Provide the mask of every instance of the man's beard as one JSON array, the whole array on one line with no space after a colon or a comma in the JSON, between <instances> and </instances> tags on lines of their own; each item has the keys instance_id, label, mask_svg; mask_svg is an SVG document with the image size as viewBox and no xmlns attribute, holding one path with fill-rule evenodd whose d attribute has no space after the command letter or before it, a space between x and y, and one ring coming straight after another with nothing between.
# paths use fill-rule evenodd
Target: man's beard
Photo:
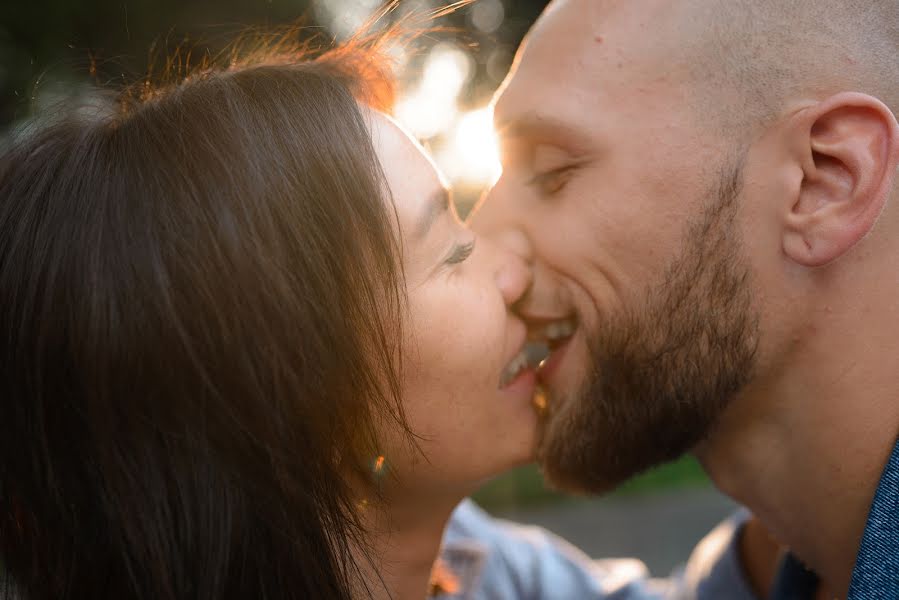
<instances>
[{"instance_id":1,"label":"man's beard","mask_svg":"<svg viewBox=\"0 0 899 600\"><path fill-rule=\"evenodd\" d=\"M640 308L606 316L590 340L592 372L578 396L562 400L557 413L549 416L538 457L550 482L564 489L595 493L608 491L638 473L688 452L709 435L722 412L752 375L758 341L758 318L753 307L748 264L744 259L735 221L742 181L741 164L722 173L698 219L687 227L683 252L672 261L660 282L648 288L645 303Z\"/></svg>"}]
</instances>

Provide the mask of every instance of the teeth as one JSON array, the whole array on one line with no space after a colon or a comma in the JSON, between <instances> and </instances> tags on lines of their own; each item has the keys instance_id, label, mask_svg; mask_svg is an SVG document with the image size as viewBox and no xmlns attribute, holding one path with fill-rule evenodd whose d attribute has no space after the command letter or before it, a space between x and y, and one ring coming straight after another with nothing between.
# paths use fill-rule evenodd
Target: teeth
<instances>
[{"instance_id":1,"label":"teeth","mask_svg":"<svg viewBox=\"0 0 899 600\"><path fill-rule=\"evenodd\" d=\"M530 340L518 355L513 358L504 370L500 379L500 388L505 387L526 368L538 368L549 356L554 342L572 337L576 329L575 322L569 319L552 322L544 326L541 332L532 330L529 336Z\"/></svg>"},{"instance_id":2,"label":"teeth","mask_svg":"<svg viewBox=\"0 0 899 600\"><path fill-rule=\"evenodd\" d=\"M507 386L522 370L528 366L527 347L526 347L511 361L504 371L500 381L500 388Z\"/></svg>"},{"instance_id":3,"label":"teeth","mask_svg":"<svg viewBox=\"0 0 899 600\"><path fill-rule=\"evenodd\" d=\"M550 351L548 345L542 342L528 342L522 350L509 364L504 371L500 383L500 387L504 387L510 383L521 371L527 368L533 368L537 366L549 355Z\"/></svg>"},{"instance_id":4,"label":"teeth","mask_svg":"<svg viewBox=\"0 0 899 600\"><path fill-rule=\"evenodd\" d=\"M544 334L549 341L553 341L569 337L573 334L575 330L574 323L568 320L563 321L556 321L546 326L544 330Z\"/></svg>"}]
</instances>

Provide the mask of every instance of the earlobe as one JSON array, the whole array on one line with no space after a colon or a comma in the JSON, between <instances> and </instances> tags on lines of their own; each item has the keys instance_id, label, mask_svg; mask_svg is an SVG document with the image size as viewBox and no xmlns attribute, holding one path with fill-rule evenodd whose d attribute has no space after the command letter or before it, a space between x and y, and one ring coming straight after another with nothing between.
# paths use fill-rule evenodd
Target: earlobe
<instances>
[{"instance_id":1,"label":"earlobe","mask_svg":"<svg viewBox=\"0 0 899 600\"><path fill-rule=\"evenodd\" d=\"M783 251L792 260L804 266L813 267L823 266L844 255L871 231L882 211L890 194L899 157L899 127L893 114L885 105L873 97L856 93L844 93L832 97L797 114L793 125L798 141L798 158L803 174L799 192L787 215L783 237Z\"/></svg>"},{"instance_id":2,"label":"earlobe","mask_svg":"<svg viewBox=\"0 0 899 600\"><path fill-rule=\"evenodd\" d=\"M812 244L807 241L803 235L801 229L793 227L788 227L783 238L783 249L785 254L795 262L807 267L822 266L815 259Z\"/></svg>"}]
</instances>

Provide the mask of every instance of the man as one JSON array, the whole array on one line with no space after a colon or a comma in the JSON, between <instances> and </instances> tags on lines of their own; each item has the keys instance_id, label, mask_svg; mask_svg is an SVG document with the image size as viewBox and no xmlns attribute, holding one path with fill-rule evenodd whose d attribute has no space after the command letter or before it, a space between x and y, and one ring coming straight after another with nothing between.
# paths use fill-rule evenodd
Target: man
<instances>
[{"instance_id":1,"label":"man","mask_svg":"<svg viewBox=\"0 0 899 600\"><path fill-rule=\"evenodd\" d=\"M532 258L537 277L533 294L521 305L522 316L557 339L541 374L550 396L550 411L540 454L547 476L561 487L602 493L642 470L693 450L720 489L750 507L821 581L789 559L780 577L779 597L896 598L899 592L899 452L894 453L899 425L899 204L893 180L899 160L899 68L899 2L891 0L555 0L534 26L495 104L495 122L501 138L504 172L473 223Z\"/></svg>"}]
</instances>

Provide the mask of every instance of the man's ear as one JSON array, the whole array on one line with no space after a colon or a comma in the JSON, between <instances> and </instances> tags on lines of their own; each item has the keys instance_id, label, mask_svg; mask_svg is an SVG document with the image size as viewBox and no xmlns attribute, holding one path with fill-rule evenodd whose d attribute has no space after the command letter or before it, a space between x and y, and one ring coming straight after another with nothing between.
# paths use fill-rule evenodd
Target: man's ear
<instances>
[{"instance_id":1,"label":"man's ear","mask_svg":"<svg viewBox=\"0 0 899 600\"><path fill-rule=\"evenodd\" d=\"M808 267L822 266L842 256L871 231L890 195L899 158L899 125L890 109L873 97L858 93L841 93L801 111L794 116L791 125L797 143L794 147L804 175L797 195L787 215L783 241L784 252L795 262Z\"/></svg>"}]
</instances>

